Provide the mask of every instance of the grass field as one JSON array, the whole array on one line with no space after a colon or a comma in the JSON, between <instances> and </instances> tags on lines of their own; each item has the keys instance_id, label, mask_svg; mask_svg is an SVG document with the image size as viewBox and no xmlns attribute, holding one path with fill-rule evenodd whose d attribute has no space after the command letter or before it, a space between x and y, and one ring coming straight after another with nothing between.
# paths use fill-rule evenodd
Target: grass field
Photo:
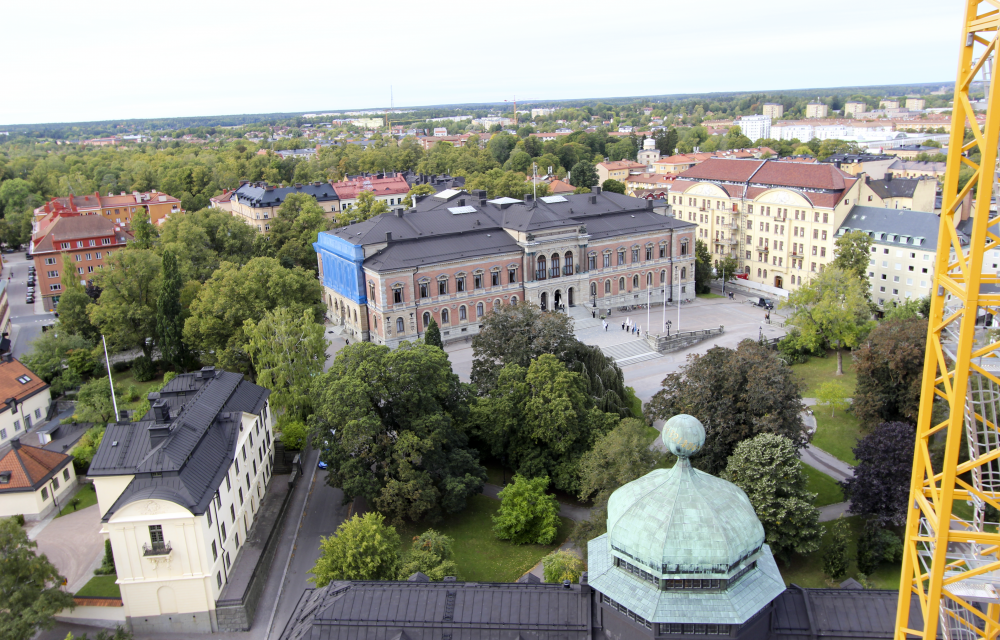
<instances>
[{"instance_id":1,"label":"grass field","mask_svg":"<svg viewBox=\"0 0 1000 640\"><path fill-rule=\"evenodd\" d=\"M120 386L123 391L133 385L137 388L139 395L137 400L119 405L119 409L135 409L146 397L153 386L162 383L163 377L159 376L150 381L142 382L138 382L132 377L131 370L118 373L113 373L112 376L116 386Z\"/></svg>"},{"instance_id":2,"label":"grass field","mask_svg":"<svg viewBox=\"0 0 1000 640\"><path fill-rule=\"evenodd\" d=\"M807 491L818 494L813 504L818 507L839 503L844 501L843 493L840 487L833 478L805 464L801 465L808 478Z\"/></svg>"},{"instance_id":3,"label":"grass field","mask_svg":"<svg viewBox=\"0 0 1000 640\"><path fill-rule=\"evenodd\" d=\"M86 484L81 487L74 497L80 499L80 503L75 510L72 505L68 504L61 510L57 517L61 517L70 513L87 508L97 503L96 493L92 484Z\"/></svg>"},{"instance_id":4,"label":"grass field","mask_svg":"<svg viewBox=\"0 0 1000 640\"><path fill-rule=\"evenodd\" d=\"M513 582L537 564L541 558L554 550L567 539L573 525L569 519L563 517L554 545L514 545L497 539L492 532L492 517L499 508L499 501L480 495L470 498L465 511L446 518L434 525L409 525L397 528L402 541L402 549L405 554L411 547L413 538L430 527L454 540L454 559L457 565L460 580L483 582Z\"/></svg>"},{"instance_id":5,"label":"grass field","mask_svg":"<svg viewBox=\"0 0 1000 640\"><path fill-rule=\"evenodd\" d=\"M852 451L862 433L858 420L853 414L847 411L841 411L837 413L835 418L831 418L829 412L820 407L816 407L814 413L817 423L817 429L812 441L813 445L852 465L858 464Z\"/></svg>"},{"instance_id":6,"label":"grass field","mask_svg":"<svg viewBox=\"0 0 1000 640\"><path fill-rule=\"evenodd\" d=\"M853 362L850 352L845 352L843 358L844 375L840 377L835 376L836 366L836 352L830 352L825 358L811 357L805 363L793 365L792 369L796 377L806 385L802 393L803 397L813 397L819 385L830 380L841 380L848 388L849 394L853 394L856 383L856 375L853 368Z\"/></svg>"},{"instance_id":7,"label":"grass field","mask_svg":"<svg viewBox=\"0 0 1000 640\"><path fill-rule=\"evenodd\" d=\"M696 297L702 299L711 299L724 298L724 296L719 294L711 293L706 293L702 294L696 294Z\"/></svg>"},{"instance_id":8,"label":"grass field","mask_svg":"<svg viewBox=\"0 0 1000 640\"><path fill-rule=\"evenodd\" d=\"M109 575L105 576L95 576L89 580L86 584L76 595L81 596L116 598L120 598L121 596L119 585L116 584L117 575Z\"/></svg>"},{"instance_id":9,"label":"grass field","mask_svg":"<svg viewBox=\"0 0 1000 640\"><path fill-rule=\"evenodd\" d=\"M793 555L789 563L777 562L786 585L795 584L808 588L828 587L827 578L823 572L823 555L832 538L831 523L824 523L826 528L821 548L816 552L805 556ZM884 563L869 578L876 588L883 589L898 590L901 570L901 565ZM863 527L863 517L859 516L846 517L852 529L849 553L852 558L856 555L856 541L861 535ZM855 577L858 571L853 559L846 577Z\"/></svg>"}]
</instances>

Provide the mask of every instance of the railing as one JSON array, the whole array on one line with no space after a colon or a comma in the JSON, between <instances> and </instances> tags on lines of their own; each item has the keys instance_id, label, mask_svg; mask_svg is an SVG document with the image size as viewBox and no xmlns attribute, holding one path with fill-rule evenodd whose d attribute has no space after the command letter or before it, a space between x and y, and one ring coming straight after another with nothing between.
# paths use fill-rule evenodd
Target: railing
<instances>
[{"instance_id":1,"label":"railing","mask_svg":"<svg viewBox=\"0 0 1000 640\"><path fill-rule=\"evenodd\" d=\"M549 269L549 271L550 277L555 278L559 277L559 267L554 267Z\"/></svg>"},{"instance_id":2,"label":"railing","mask_svg":"<svg viewBox=\"0 0 1000 640\"><path fill-rule=\"evenodd\" d=\"M546 278L546 272L544 269L540 269L535 271L535 279L538 280L545 280Z\"/></svg>"},{"instance_id":3,"label":"railing","mask_svg":"<svg viewBox=\"0 0 1000 640\"><path fill-rule=\"evenodd\" d=\"M159 556L171 554L172 548L170 542L154 542L151 544L147 543L143 543L143 556L147 557L152 556Z\"/></svg>"},{"instance_id":4,"label":"railing","mask_svg":"<svg viewBox=\"0 0 1000 640\"><path fill-rule=\"evenodd\" d=\"M733 222L728 225L729 228L735 230L739 230L741 227L739 222Z\"/></svg>"},{"instance_id":5,"label":"railing","mask_svg":"<svg viewBox=\"0 0 1000 640\"><path fill-rule=\"evenodd\" d=\"M568 276L573 275L574 271L573 270L573 266L571 265L567 265L563 267L563 275Z\"/></svg>"}]
</instances>

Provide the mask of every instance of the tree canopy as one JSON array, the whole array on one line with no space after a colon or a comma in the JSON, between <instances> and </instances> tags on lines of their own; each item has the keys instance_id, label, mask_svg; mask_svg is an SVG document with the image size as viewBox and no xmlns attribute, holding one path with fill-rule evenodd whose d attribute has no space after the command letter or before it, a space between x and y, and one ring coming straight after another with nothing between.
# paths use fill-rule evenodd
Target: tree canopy
<instances>
[{"instance_id":1,"label":"tree canopy","mask_svg":"<svg viewBox=\"0 0 1000 640\"><path fill-rule=\"evenodd\" d=\"M835 256L831 265L851 274L855 277L867 280L867 275L871 253L872 238L866 233L862 231L852 231L837 238L835 242Z\"/></svg>"},{"instance_id":2,"label":"tree canopy","mask_svg":"<svg viewBox=\"0 0 1000 640\"><path fill-rule=\"evenodd\" d=\"M327 372L317 377L313 389L316 412L311 420L316 432L328 441L321 458L331 465L327 483L343 488L345 497L362 496L394 522L430 520L464 509L468 497L479 493L487 475L479 460L478 452L470 447L463 428L468 414L468 390L451 370L450 363L442 350L425 344L404 342L396 349L364 342L352 344L341 350Z\"/></svg>"},{"instance_id":3,"label":"tree canopy","mask_svg":"<svg viewBox=\"0 0 1000 640\"><path fill-rule=\"evenodd\" d=\"M312 569L313 577L309 578L318 587L323 587L333 581L344 580L394 580L398 578L401 564L399 536L394 527L386 525L384 516L375 512L368 512L361 516L356 514L341 524L333 535L320 538L320 556Z\"/></svg>"},{"instance_id":4,"label":"tree canopy","mask_svg":"<svg viewBox=\"0 0 1000 640\"><path fill-rule=\"evenodd\" d=\"M644 410L648 422L684 413L695 416L706 428L706 441L700 453L692 459L692 464L712 474L721 473L738 444L762 433L771 433L787 437L798 450L808 442L808 433L801 419L802 404L800 392L801 387L790 367L782 362L775 353L751 340L744 340L734 349L714 346L704 354L689 356L688 362L679 372L668 374L662 384L663 388L655 394Z\"/></svg>"},{"instance_id":5,"label":"tree canopy","mask_svg":"<svg viewBox=\"0 0 1000 640\"><path fill-rule=\"evenodd\" d=\"M877 520L880 526L901 526L906 522L915 443L915 426L900 422L886 422L878 425L858 441L853 451L858 463L854 469L854 474L842 483L845 495L851 502L848 512Z\"/></svg>"},{"instance_id":6,"label":"tree canopy","mask_svg":"<svg viewBox=\"0 0 1000 640\"><path fill-rule=\"evenodd\" d=\"M304 193L293 193L288 196L278 209L277 214L271 222L271 228L267 236L271 244L275 256L285 268L299 267L318 274L316 251L312 245L316 242L319 232L329 229L331 223L326 217L323 209L312 195Z\"/></svg>"},{"instance_id":7,"label":"tree canopy","mask_svg":"<svg viewBox=\"0 0 1000 640\"><path fill-rule=\"evenodd\" d=\"M244 321L243 332L247 339L247 353L255 373L257 383L271 390L271 401L274 407L283 411L285 415L304 420L312 411L312 385L316 377L322 372L326 357L327 342L324 336L324 326L315 321L313 309L306 309L296 316L286 307L280 307L266 312L259 322L249 319Z\"/></svg>"},{"instance_id":8,"label":"tree canopy","mask_svg":"<svg viewBox=\"0 0 1000 640\"><path fill-rule=\"evenodd\" d=\"M122 350L140 348L147 357L152 355L153 344L157 337L157 304L161 284L162 258L152 250L130 246L123 250L116 251L107 258L105 268L96 272L94 282L102 290L97 304L91 306L89 310L91 321L105 337L111 349Z\"/></svg>"},{"instance_id":9,"label":"tree canopy","mask_svg":"<svg viewBox=\"0 0 1000 640\"><path fill-rule=\"evenodd\" d=\"M918 414L926 344L927 320L919 318L886 320L878 324L870 333L867 340L856 349L854 355L854 367L857 379L852 405L854 413L865 427L872 428L883 422L908 422L915 425Z\"/></svg>"},{"instance_id":10,"label":"tree canopy","mask_svg":"<svg viewBox=\"0 0 1000 640\"><path fill-rule=\"evenodd\" d=\"M543 476L532 478L516 475L513 482L500 491L499 496L501 503L497 513L493 518L493 532L500 540L508 540L513 544L535 544L548 545L554 541L559 525L559 507L555 497L545 492L549 484L549 479Z\"/></svg>"}]
</instances>

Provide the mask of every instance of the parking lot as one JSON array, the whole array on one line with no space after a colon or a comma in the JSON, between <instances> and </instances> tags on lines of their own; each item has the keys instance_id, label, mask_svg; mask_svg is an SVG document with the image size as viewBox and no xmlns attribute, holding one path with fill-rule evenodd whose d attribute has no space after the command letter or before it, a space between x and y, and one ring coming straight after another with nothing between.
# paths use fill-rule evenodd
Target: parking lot
<instances>
[{"instance_id":1,"label":"parking lot","mask_svg":"<svg viewBox=\"0 0 1000 640\"><path fill-rule=\"evenodd\" d=\"M43 326L52 324L55 320L55 314L45 311L40 294L37 289L31 303L27 299L29 276L29 267L33 267L34 263L26 258L24 252L4 253L4 267L1 276L7 280L7 292L10 309L12 327L11 331L12 351L15 358L19 358L31 350L30 344L42 331Z\"/></svg>"}]
</instances>

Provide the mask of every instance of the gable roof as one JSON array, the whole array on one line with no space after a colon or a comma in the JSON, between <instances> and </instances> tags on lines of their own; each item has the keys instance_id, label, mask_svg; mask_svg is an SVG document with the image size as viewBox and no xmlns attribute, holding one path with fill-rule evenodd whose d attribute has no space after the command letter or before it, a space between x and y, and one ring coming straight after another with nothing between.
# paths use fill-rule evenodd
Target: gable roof
<instances>
[{"instance_id":1,"label":"gable roof","mask_svg":"<svg viewBox=\"0 0 1000 640\"><path fill-rule=\"evenodd\" d=\"M32 253L40 253L63 250L57 248L56 243L78 240L103 238L107 237L114 238L115 244L111 246L125 243L132 238L131 232L122 227L117 225L103 215L69 215L49 214L53 217L39 225L41 229L32 240Z\"/></svg>"},{"instance_id":2,"label":"gable roof","mask_svg":"<svg viewBox=\"0 0 1000 640\"><path fill-rule=\"evenodd\" d=\"M35 491L68 464L72 460L72 456L27 445L21 444L19 440L13 440L8 446L6 451L0 458L0 474L5 475L10 474L8 482L0 484L0 492Z\"/></svg>"},{"instance_id":3,"label":"gable roof","mask_svg":"<svg viewBox=\"0 0 1000 640\"><path fill-rule=\"evenodd\" d=\"M897 177L877 180L869 180L868 185L874 193L883 199L888 198L912 198L921 181L921 178L901 178Z\"/></svg>"},{"instance_id":4,"label":"gable roof","mask_svg":"<svg viewBox=\"0 0 1000 640\"><path fill-rule=\"evenodd\" d=\"M938 215L930 212L855 205L850 211L838 230L837 234L860 230L869 233L877 244L914 248L918 247L923 251L936 251L941 220ZM960 228L958 234L963 243L966 236ZM917 239L922 239L921 244L915 244Z\"/></svg>"},{"instance_id":5,"label":"gable roof","mask_svg":"<svg viewBox=\"0 0 1000 640\"><path fill-rule=\"evenodd\" d=\"M262 207L276 207L286 200L289 195L296 193L305 193L312 196L319 202L338 200L338 196L332 185L327 182L319 182L295 185L287 187L276 187L270 186L263 182L242 184L230 197L241 204L255 208Z\"/></svg>"},{"instance_id":6,"label":"gable roof","mask_svg":"<svg viewBox=\"0 0 1000 640\"><path fill-rule=\"evenodd\" d=\"M197 514L203 513L234 458L243 413L259 414L269 394L268 390L243 380L242 374L216 370L208 366L199 372L179 375L156 394L150 394L151 403L161 399L170 409L169 421L157 423L153 408L137 422L109 424L88 472L90 476L133 475L133 480L104 516L105 521L122 506L141 499L156 498L172 501ZM165 429L162 441L156 441L151 430Z\"/></svg>"},{"instance_id":7,"label":"gable roof","mask_svg":"<svg viewBox=\"0 0 1000 640\"><path fill-rule=\"evenodd\" d=\"M8 361L0 361L0 403L11 399L20 402L32 396L49 388L49 385L15 358ZM11 408L9 404L0 404L0 412L3 413Z\"/></svg>"}]
</instances>

